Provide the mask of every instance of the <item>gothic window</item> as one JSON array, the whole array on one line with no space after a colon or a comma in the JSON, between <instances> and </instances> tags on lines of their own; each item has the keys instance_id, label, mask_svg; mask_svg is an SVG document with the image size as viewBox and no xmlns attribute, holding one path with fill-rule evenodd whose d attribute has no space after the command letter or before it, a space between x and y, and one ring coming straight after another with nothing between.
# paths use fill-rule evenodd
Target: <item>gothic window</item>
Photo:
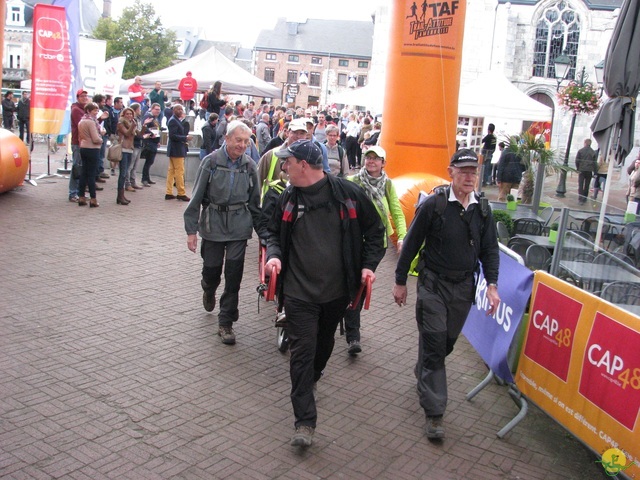
<instances>
[{"instance_id":1,"label":"gothic window","mask_svg":"<svg viewBox=\"0 0 640 480\"><path fill-rule=\"evenodd\" d=\"M563 53L571 59L571 68L568 74L568 78L574 78L580 31L580 19L577 13L568 2L561 0L546 8L536 26L536 34L534 51L533 76L548 78L555 78L554 59Z\"/></svg>"}]
</instances>

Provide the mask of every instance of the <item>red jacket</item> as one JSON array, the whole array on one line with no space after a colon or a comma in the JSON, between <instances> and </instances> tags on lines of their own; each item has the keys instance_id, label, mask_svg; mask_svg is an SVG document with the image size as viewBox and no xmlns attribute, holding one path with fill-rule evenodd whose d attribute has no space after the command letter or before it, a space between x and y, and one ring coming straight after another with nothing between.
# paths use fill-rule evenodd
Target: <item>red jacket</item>
<instances>
[{"instance_id":1,"label":"red jacket","mask_svg":"<svg viewBox=\"0 0 640 480\"><path fill-rule=\"evenodd\" d=\"M190 76L186 76L181 80L179 84L178 89L180 93L180 98L184 101L188 101L193 99L197 90L197 81Z\"/></svg>"}]
</instances>

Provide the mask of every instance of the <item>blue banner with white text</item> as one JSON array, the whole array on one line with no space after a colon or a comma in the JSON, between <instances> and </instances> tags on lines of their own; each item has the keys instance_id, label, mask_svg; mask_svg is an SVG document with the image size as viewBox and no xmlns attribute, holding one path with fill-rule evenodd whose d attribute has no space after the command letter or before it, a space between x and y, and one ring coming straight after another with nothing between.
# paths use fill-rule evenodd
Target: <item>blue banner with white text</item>
<instances>
[{"instance_id":1,"label":"blue banner with white text","mask_svg":"<svg viewBox=\"0 0 640 480\"><path fill-rule=\"evenodd\" d=\"M472 307L465 324L462 332L493 372L505 381L514 382L507 360L508 352L525 310L532 291L533 279L533 272L502 252L500 252L500 266L498 288L501 302L496 312L491 316L487 316L488 302L486 296L487 284L484 276L480 274L476 294L476 302Z\"/></svg>"}]
</instances>

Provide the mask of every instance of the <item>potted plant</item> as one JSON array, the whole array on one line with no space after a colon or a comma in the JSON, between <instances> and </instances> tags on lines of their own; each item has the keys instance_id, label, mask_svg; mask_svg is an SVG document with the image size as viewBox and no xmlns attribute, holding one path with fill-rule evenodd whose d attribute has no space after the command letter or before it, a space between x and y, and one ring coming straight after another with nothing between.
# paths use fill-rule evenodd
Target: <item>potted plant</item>
<instances>
[{"instance_id":1,"label":"potted plant","mask_svg":"<svg viewBox=\"0 0 640 480\"><path fill-rule=\"evenodd\" d=\"M512 194L508 194L506 197L507 203L507 209L510 210L515 211L517 208L517 204L515 199L513 195Z\"/></svg>"},{"instance_id":2,"label":"potted plant","mask_svg":"<svg viewBox=\"0 0 640 480\"><path fill-rule=\"evenodd\" d=\"M495 222L501 221L507 228L509 235L513 235L513 221L510 215L506 211L502 210L493 210L492 214Z\"/></svg>"},{"instance_id":3,"label":"potted plant","mask_svg":"<svg viewBox=\"0 0 640 480\"><path fill-rule=\"evenodd\" d=\"M559 227L558 223L554 223L550 226L549 235L549 242L554 243L556 243L558 234L558 227Z\"/></svg>"}]
</instances>

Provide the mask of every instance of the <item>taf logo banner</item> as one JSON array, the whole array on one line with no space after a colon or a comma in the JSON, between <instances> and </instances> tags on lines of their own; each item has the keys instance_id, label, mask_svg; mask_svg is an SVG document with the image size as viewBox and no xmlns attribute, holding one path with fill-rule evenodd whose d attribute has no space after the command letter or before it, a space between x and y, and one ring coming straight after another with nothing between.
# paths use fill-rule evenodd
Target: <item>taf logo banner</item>
<instances>
[{"instance_id":1,"label":"taf logo banner","mask_svg":"<svg viewBox=\"0 0 640 480\"><path fill-rule=\"evenodd\" d=\"M494 316L487 316L486 312L488 308L486 295L487 285L484 276L480 275L476 292L476 303L472 307L462 331L465 336L496 375L508 382L514 382L507 360L509 350L525 310L532 289L533 279L533 273L529 270L504 253L500 251L499 294L501 298L501 302Z\"/></svg>"},{"instance_id":2,"label":"taf logo banner","mask_svg":"<svg viewBox=\"0 0 640 480\"><path fill-rule=\"evenodd\" d=\"M66 17L65 8L42 4L37 4L34 9L32 73L30 125L31 132L45 134L58 134L61 128L72 83L72 71L68 32L66 26Z\"/></svg>"},{"instance_id":3,"label":"taf logo banner","mask_svg":"<svg viewBox=\"0 0 640 480\"><path fill-rule=\"evenodd\" d=\"M430 2L425 0L421 3L417 1L405 1L405 22L403 36L403 43L405 47L434 47L438 49L453 50L462 50L457 33L459 29L464 29L464 6L466 2L459 0L442 0Z\"/></svg>"},{"instance_id":4,"label":"taf logo banner","mask_svg":"<svg viewBox=\"0 0 640 480\"><path fill-rule=\"evenodd\" d=\"M602 464L607 472L617 472L624 467L624 474L640 479L640 322L636 316L585 291L544 272L536 272L527 330L516 374L516 385L523 394L593 450L602 454ZM625 461L618 461L606 453L616 451L614 456Z\"/></svg>"}]
</instances>

